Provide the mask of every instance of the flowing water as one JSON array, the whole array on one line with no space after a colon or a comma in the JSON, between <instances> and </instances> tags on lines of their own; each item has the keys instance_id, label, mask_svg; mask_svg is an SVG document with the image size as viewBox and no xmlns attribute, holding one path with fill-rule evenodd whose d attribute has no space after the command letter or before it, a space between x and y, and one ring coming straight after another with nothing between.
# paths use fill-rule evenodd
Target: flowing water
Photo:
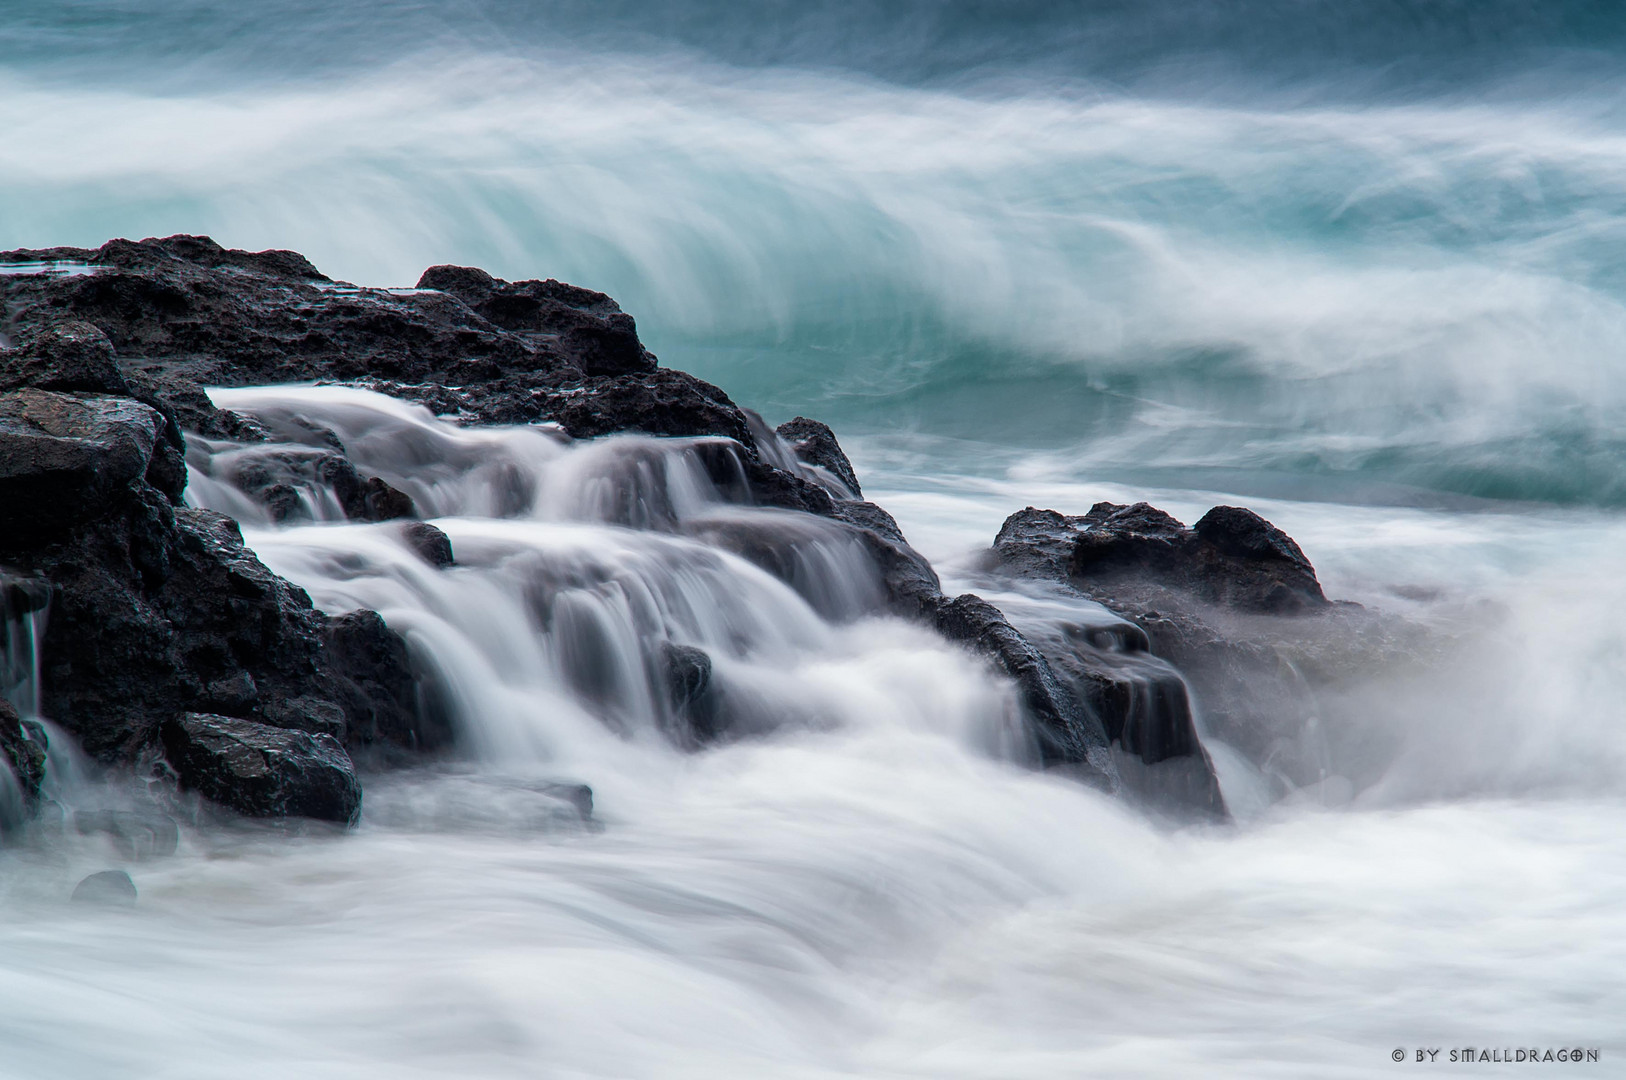
<instances>
[{"instance_id":1,"label":"flowing water","mask_svg":"<svg viewBox=\"0 0 1626 1080\"><path fill-rule=\"evenodd\" d=\"M361 826L345 835L186 824L174 857L150 857L74 831L0 854L0 1076L1360 1077L1400 1070L1391 1055L1450 1048L1599 1047L1577 1074L1617 1075L1626 1052L1626 715L1626 236L1626 20L1608 4L1397 0L1003 4L948 0L737 4L678 2L20 0L0 7L0 247L101 244L107 237L207 233L231 247L300 249L328 274L364 285L410 286L430 263L472 263L509 278L554 276L615 295L664 362L711 379L774 422L802 412L834 424L865 485L954 588L980 584L976 556L1012 510L1146 499L1189 522L1216 503L1249 504L1299 540L1331 594L1408 617L1447 643L1411 665L1363 672L1323 703L1325 783L1286 793L1214 742L1234 826L1175 827L1031 765L1010 688L925 631L873 614L876 583L840 532L743 501L708 440L567 442L546 430L466 432L370 394L308 387L222 391L221 402L261 416L314 415L450 535L459 565L432 571L389 525L348 525L314 486L278 525L236 486L255 450L194 440L191 499L241 517L250 546L329 610L373 606L410 638L471 751L461 764L370 779ZM751 736L691 755L660 665L669 645L711 655L710 710ZM54 747L52 791L72 808L131 802ZM141 892L128 912L64 903L81 876L126 866ZM597 825L586 828L549 793L558 780L591 784ZM29 710L33 669L9 648L6 695ZM794 553L776 577L745 558L765 536Z\"/></svg>"}]
</instances>

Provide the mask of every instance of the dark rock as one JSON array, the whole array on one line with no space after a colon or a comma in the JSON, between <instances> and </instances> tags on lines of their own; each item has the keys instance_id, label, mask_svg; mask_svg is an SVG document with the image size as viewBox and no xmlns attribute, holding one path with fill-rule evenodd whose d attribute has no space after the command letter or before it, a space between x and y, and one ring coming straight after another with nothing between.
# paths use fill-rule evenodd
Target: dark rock
<instances>
[{"instance_id":1,"label":"dark rock","mask_svg":"<svg viewBox=\"0 0 1626 1080\"><path fill-rule=\"evenodd\" d=\"M656 370L656 361L639 343L634 320L606 295L551 280L507 283L473 267L438 266L429 268L419 280L417 288L438 290L458 297L476 313L505 330L554 341L588 375L618 375Z\"/></svg>"},{"instance_id":2,"label":"dark rock","mask_svg":"<svg viewBox=\"0 0 1626 1080\"><path fill-rule=\"evenodd\" d=\"M449 567L455 564L453 549L449 538L440 528L425 522L415 521L402 526L401 534L406 543L426 562L439 568Z\"/></svg>"},{"instance_id":3,"label":"dark rock","mask_svg":"<svg viewBox=\"0 0 1626 1080\"><path fill-rule=\"evenodd\" d=\"M74 391L129 396L132 391L115 361L113 344L97 326L81 320L66 320L43 327L13 353L0 355L0 389L25 388L60 391Z\"/></svg>"},{"instance_id":4,"label":"dark rock","mask_svg":"<svg viewBox=\"0 0 1626 1080\"><path fill-rule=\"evenodd\" d=\"M1325 606L1327 602L1313 568L1295 541L1269 522L1247 509L1227 506L1214 507L1192 528L1200 542L1199 553L1215 568L1206 576L1219 603L1273 613L1289 613Z\"/></svg>"},{"instance_id":5,"label":"dark rock","mask_svg":"<svg viewBox=\"0 0 1626 1080\"><path fill-rule=\"evenodd\" d=\"M665 680L667 689L674 703L680 708L688 706L699 698L706 690L711 680L712 664L710 656L703 650L695 647L666 642L662 646L661 653L665 669Z\"/></svg>"},{"instance_id":6,"label":"dark rock","mask_svg":"<svg viewBox=\"0 0 1626 1080\"><path fill-rule=\"evenodd\" d=\"M1049 765L1065 764L1086 767L1088 779L1107 790L1118 790L1119 780L1111 758L1108 735L1097 718L1087 711L1054 673L1049 662L1008 621L996 607L974 594L966 594L937 606L934 624L947 639L965 644L993 660L996 666L1017 683L1023 708L1032 721L1042 762Z\"/></svg>"},{"instance_id":7,"label":"dark rock","mask_svg":"<svg viewBox=\"0 0 1626 1080\"><path fill-rule=\"evenodd\" d=\"M1249 510L1219 506L1204 517L1202 529L1188 529L1172 517L1142 502L1129 507L1101 502L1085 515L1074 540L1067 572L1073 580L1099 581L1130 577L1188 593L1201 602L1240 610L1289 615L1328 607L1309 561L1289 537Z\"/></svg>"},{"instance_id":8,"label":"dark rock","mask_svg":"<svg viewBox=\"0 0 1626 1080\"><path fill-rule=\"evenodd\" d=\"M51 539L68 527L98 515L109 500L147 471L163 420L157 412L132 400L109 398L82 398L48 391L23 390L0 394L0 527L21 544Z\"/></svg>"},{"instance_id":9,"label":"dark rock","mask_svg":"<svg viewBox=\"0 0 1626 1080\"><path fill-rule=\"evenodd\" d=\"M826 470L842 483L852 499L862 498L862 493L852 465L830 428L821 422L799 416L777 427L777 433L803 462Z\"/></svg>"},{"instance_id":10,"label":"dark rock","mask_svg":"<svg viewBox=\"0 0 1626 1080\"><path fill-rule=\"evenodd\" d=\"M108 870L92 874L80 881L71 894L71 902L118 907L132 907L136 905L138 895L136 887L127 872L116 870Z\"/></svg>"},{"instance_id":11,"label":"dark rock","mask_svg":"<svg viewBox=\"0 0 1626 1080\"><path fill-rule=\"evenodd\" d=\"M0 767L8 767L17 783L22 803L17 809L23 815L30 813L38 801L42 784L45 778L48 742L43 728L38 724L21 720L14 706L4 698L0 698Z\"/></svg>"},{"instance_id":12,"label":"dark rock","mask_svg":"<svg viewBox=\"0 0 1626 1080\"><path fill-rule=\"evenodd\" d=\"M730 719L712 690L712 658L703 649L665 641L659 652L660 673L672 710L673 722L668 728L668 735L681 747L695 749L718 740L730 729Z\"/></svg>"},{"instance_id":13,"label":"dark rock","mask_svg":"<svg viewBox=\"0 0 1626 1080\"><path fill-rule=\"evenodd\" d=\"M359 817L362 793L349 756L334 737L276 728L250 721L209 714L188 713L163 725L161 732L164 749L183 786L250 817L306 817L349 824Z\"/></svg>"},{"instance_id":14,"label":"dark rock","mask_svg":"<svg viewBox=\"0 0 1626 1080\"><path fill-rule=\"evenodd\" d=\"M327 618L322 636L328 664L333 673L337 696L348 718L348 743L353 749L393 747L418 752L440 751L453 744L454 734L444 711L436 707L432 688L426 687L413 665L406 642L376 612L363 609Z\"/></svg>"}]
</instances>

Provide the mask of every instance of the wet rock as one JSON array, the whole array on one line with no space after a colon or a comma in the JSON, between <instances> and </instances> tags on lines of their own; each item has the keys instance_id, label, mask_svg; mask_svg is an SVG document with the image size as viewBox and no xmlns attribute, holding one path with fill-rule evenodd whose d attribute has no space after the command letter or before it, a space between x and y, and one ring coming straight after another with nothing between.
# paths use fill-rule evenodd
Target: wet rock
<instances>
[{"instance_id":1,"label":"wet rock","mask_svg":"<svg viewBox=\"0 0 1626 1080\"><path fill-rule=\"evenodd\" d=\"M821 422L799 416L777 427L777 433L803 462L826 470L840 481L852 499L862 498L862 493L854 469L831 429Z\"/></svg>"},{"instance_id":2,"label":"wet rock","mask_svg":"<svg viewBox=\"0 0 1626 1080\"><path fill-rule=\"evenodd\" d=\"M0 528L23 543L49 540L70 526L96 516L113 497L147 471L163 418L153 410L129 399L83 398L54 392L29 389L0 394Z\"/></svg>"},{"instance_id":3,"label":"wet rock","mask_svg":"<svg viewBox=\"0 0 1626 1080\"><path fill-rule=\"evenodd\" d=\"M1129 507L1100 502L1084 517L1075 536L1067 569L1071 579L1100 582L1128 576L1189 593L1200 602L1268 614L1294 614L1326 608L1328 604L1310 564L1291 538L1251 511L1233 507L1216 507L1203 517L1199 528L1189 529L1167 514L1142 502Z\"/></svg>"},{"instance_id":4,"label":"wet rock","mask_svg":"<svg viewBox=\"0 0 1626 1080\"><path fill-rule=\"evenodd\" d=\"M108 870L92 874L80 881L71 894L71 902L114 907L132 907L136 905L138 896L137 889L127 872L119 870Z\"/></svg>"},{"instance_id":5,"label":"wet rock","mask_svg":"<svg viewBox=\"0 0 1626 1080\"><path fill-rule=\"evenodd\" d=\"M44 730L39 724L21 720L14 706L4 698L0 698L0 767L8 767L17 784L23 805L17 808L25 817L38 802L41 786L45 777L48 742Z\"/></svg>"},{"instance_id":6,"label":"wet rock","mask_svg":"<svg viewBox=\"0 0 1626 1080\"><path fill-rule=\"evenodd\" d=\"M359 817L362 793L350 758L334 737L280 729L251 721L207 714L189 713L163 724L161 735L166 754L184 787L243 814L256 817L304 817L349 824Z\"/></svg>"},{"instance_id":7,"label":"wet rock","mask_svg":"<svg viewBox=\"0 0 1626 1080\"><path fill-rule=\"evenodd\" d=\"M666 687L674 703L680 708L690 705L703 695L711 680L712 664L710 656L702 649L665 641L660 649L664 666Z\"/></svg>"},{"instance_id":8,"label":"wet rock","mask_svg":"<svg viewBox=\"0 0 1626 1080\"><path fill-rule=\"evenodd\" d=\"M348 718L347 744L353 749L392 747L418 753L444 750L452 745L455 737L444 711L436 707L435 694L414 669L406 642L376 612L363 609L327 618L322 634L328 664L334 677L337 696Z\"/></svg>"},{"instance_id":9,"label":"wet rock","mask_svg":"<svg viewBox=\"0 0 1626 1080\"><path fill-rule=\"evenodd\" d=\"M0 355L0 389L25 388L131 396L132 390L115 361L112 341L97 327L87 321L70 319L47 325L23 342L21 350Z\"/></svg>"},{"instance_id":10,"label":"wet rock","mask_svg":"<svg viewBox=\"0 0 1626 1080\"><path fill-rule=\"evenodd\" d=\"M1032 722L1043 764L1083 766L1091 781L1111 791L1120 785L1111 757L1108 735L1097 718L1087 711L1056 675L1046 658L1022 636L996 607L974 594L966 594L937 606L934 625L949 640L959 642L990 658L997 667L1017 683L1023 708Z\"/></svg>"},{"instance_id":11,"label":"wet rock","mask_svg":"<svg viewBox=\"0 0 1626 1080\"><path fill-rule=\"evenodd\" d=\"M450 567L455 564L453 549L450 539L440 528L425 522L415 521L402 526L401 536L413 550L430 565L440 568Z\"/></svg>"},{"instance_id":12,"label":"wet rock","mask_svg":"<svg viewBox=\"0 0 1626 1080\"><path fill-rule=\"evenodd\" d=\"M656 370L656 359L645 351L637 338L635 322L608 296L553 280L507 283L478 269L439 265L426 270L416 287L439 290L458 297L476 313L503 329L553 340L588 375L618 375Z\"/></svg>"}]
</instances>

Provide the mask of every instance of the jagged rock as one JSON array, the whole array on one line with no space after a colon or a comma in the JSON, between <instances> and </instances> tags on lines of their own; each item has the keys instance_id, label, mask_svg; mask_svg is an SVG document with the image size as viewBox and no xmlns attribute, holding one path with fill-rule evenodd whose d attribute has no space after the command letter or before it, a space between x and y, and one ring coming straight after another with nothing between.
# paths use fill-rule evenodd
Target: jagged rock
<instances>
[{"instance_id":1,"label":"jagged rock","mask_svg":"<svg viewBox=\"0 0 1626 1080\"><path fill-rule=\"evenodd\" d=\"M1293 614L1329 607L1309 561L1290 538L1253 512L1236 507L1216 507L1192 530L1165 513L1142 503L1127 507L1101 502L1080 520L1067 569L1072 579L1094 581L1130 577L1189 593L1200 602L1267 614Z\"/></svg>"},{"instance_id":2,"label":"jagged rock","mask_svg":"<svg viewBox=\"0 0 1626 1080\"><path fill-rule=\"evenodd\" d=\"M830 428L821 422L799 416L777 427L777 433L803 462L826 470L845 486L851 498L862 499L862 491L851 463Z\"/></svg>"},{"instance_id":3,"label":"jagged rock","mask_svg":"<svg viewBox=\"0 0 1626 1080\"><path fill-rule=\"evenodd\" d=\"M393 747L418 752L441 751L453 743L453 732L441 709L434 707L433 695L415 672L405 640L375 612L363 609L327 618L322 635L327 661L334 675L338 697L348 718L348 743L353 749Z\"/></svg>"},{"instance_id":4,"label":"jagged rock","mask_svg":"<svg viewBox=\"0 0 1626 1080\"><path fill-rule=\"evenodd\" d=\"M109 500L147 471L163 418L152 409L131 400L108 398L82 398L49 391L23 390L0 394L0 528L22 543L46 541L68 527L98 514Z\"/></svg>"},{"instance_id":5,"label":"jagged rock","mask_svg":"<svg viewBox=\"0 0 1626 1080\"><path fill-rule=\"evenodd\" d=\"M136 887L127 872L119 870L108 870L92 874L80 881L71 894L71 902L117 907L131 907L137 903L138 895Z\"/></svg>"},{"instance_id":6,"label":"jagged rock","mask_svg":"<svg viewBox=\"0 0 1626 1080\"><path fill-rule=\"evenodd\" d=\"M161 736L167 757L184 787L246 815L257 817L304 817L349 824L359 817L362 794L351 760L334 737L276 728L251 721L210 714L187 713L162 725Z\"/></svg>"},{"instance_id":7,"label":"jagged rock","mask_svg":"<svg viewBox=\"0 0 1626 1080\"><path fill-rule=\"evenodd\" d=\"M425 562L442 569L456 564L450 539L440 528L426 522L414 521L402 526L401 535L406 542Z\"/></svg>"},{"instance_id":8,"label":"jagged rock","mask_svg":"<svg viewBox=\"0 0 1626 1080\"><path fill-rule=\"evenodd\" d=\"M934 624L945 637L968 645L992 659L999 668L1017 683L1024 708L1033 721L1043 763L1085 766L1093 773L1089 779L1112 791L1120 784L1111 759L1108 737L1098 718L1089 713L1057 678L1049 663L1008 621L996 607L974 594L966 594L937 606Z\"/></svg>"},{"instance_id":9,"label":"jagged rock","mask_svg":"<svg viewBox=\"0 0 1626 1080\"><path fill-rule=\"evenodd\" d=\"M584 372L590 375L617 375L655 370L656 359L645 351L637 338L635 322L609 296L552 280L508 283L477 269L444 265L429 268L420 278L416 288L438 290L458 297L476 313L505 330L554 338Z\"/></svg>"}]
</instances>

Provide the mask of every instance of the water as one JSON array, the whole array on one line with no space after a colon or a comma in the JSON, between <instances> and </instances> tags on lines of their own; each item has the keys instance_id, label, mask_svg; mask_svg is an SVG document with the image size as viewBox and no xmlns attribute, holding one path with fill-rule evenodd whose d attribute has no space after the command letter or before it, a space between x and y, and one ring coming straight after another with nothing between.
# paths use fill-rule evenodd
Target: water
<instances>
[{"instance_id":1,"label":"water","mask_svg":"<svg viewBox=\"0 0 1626 1080\"><path fill-rule=\"evenodd\" d=\"M347 525L314 485L280 525L235 485L252 454L199 443L192 497L240 516L255 550L330 608L377 606L441 675L473 760L371 782L360 829L343 837L187 825L175 858L126 859L103 834L61 836L4 854L0 1029L9 1075L836 1076L1367 1076L1390 1072L1395 1047L1601 1046L1597 1076L1620 1071L1626 852L1616 829L1626 785L1626 582L1623 210L1622 20L1603 3L1440 3L850 4L303 3L14 3L0 17L0 246L97 245L109 237L207 231L229 246L297 248L326 273L364 287L407 287L433 262L574 281L615 295L654 352L779 421L799 412L834 423L865 484L954 588L980 586L976 555L1012 510L1146 499L1189 522L1218 502L1251 505L1298 539L1333 595L1404 615L1431 632L1414 663L1358 673L1317 702L1328 781L1285 794L1214 743L1236 826L1173 828L1028 765L1006 688L922 631L870 614L866 574L835 534L739 503L693 468L713 447L629 439L572 447L546 431L450 434L404 409L304 390L232 391L243 409L320 411L372 470L408 492L451 535L460 565L433 572L386 526ZM661 641L706 648L746 739L693 755L653 665ZM63 903L81 876L126 865L142 893L136 910L98 913ZM789 586L735 555L750 529L801 530ZM559 778L592 784L602 831L561 823L538 787ZM136 801L83 780L63 800Z\"/></svg>"}]
</instances>

